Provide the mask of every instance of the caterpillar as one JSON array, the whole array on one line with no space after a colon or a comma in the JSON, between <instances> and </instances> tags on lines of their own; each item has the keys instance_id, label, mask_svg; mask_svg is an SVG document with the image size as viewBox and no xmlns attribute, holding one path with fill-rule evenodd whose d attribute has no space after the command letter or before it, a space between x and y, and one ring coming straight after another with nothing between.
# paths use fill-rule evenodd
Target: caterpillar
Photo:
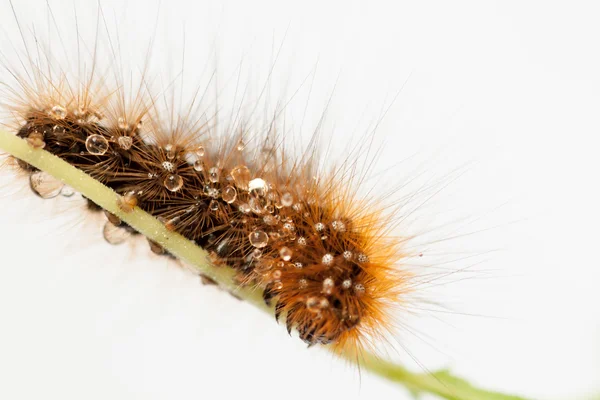
<instances>
[{"instance_id":1,"label":"caterpillar","mask_svg":"<svg viewBox=\"0 0 600 400\"><path fill-rule=\"evenodd\" d=\"M397 187L386 187L378 193L364 193L366 167L376 156L365 137L360 146L343 153L344 162L324 170L318 134L300 152L290 145L289 132L278 110L262 126L240 116L244 107L252 114L256 104L234 107L233 117L206 110L196 95L188 103L179 101L170 89L171 81L158 89L144 66L135 67L142 71L141 83L132 85L110 42L108 66L102 65L96 42L80 44L83 50L71 70L65 69L43 45L44 40L35 35L36 42L25 54L26 73L4 63L17 85L4 87L2 101L6 116L2 121L13 133L27 141L32 148L43 148L116 191L121 197L120 206L123 212L138 207L161 220L168 229L181 234L209 252L213 263L236 271L236 284L262 291L265 303L273 306L276 319L310 346L327 344L337 352L371 349L386 341L396 312L409 304L413 292L437 277L414 275L407 265L423 251L410 246L411 234L399 236L392 233L412 210L404 207L416 197L434 194L438 188L434 183L403 199L393 201ZM28 178L31 189L42 198L57 198L65 189L60 181L18 159L13 161ZM138 232L108 212L102 233L108 243L118 244ZM169 257L169 252L150 241L150 251ZM102 209L88 199L89 212L102 213ZM356 162L360 154L372 157L363 166Z\"/></svg>"},{"instance_id":2,"label":"caterpillar","mask_svg":"<svg viewBox=\"0 0 600 400\"><path fill-rule=\"evenodd\" d=\"M264 150L269 143L278 143L281 139L272 134L259 141L259 147L253 151L245 147L243 132L238 138L225 136L216 144L207 143L208 126L171 128L148 113L148 106L133 104L140 112L132 115L119 108L109 106L117 98L131 95L108 89L114 94L101 97L92 91L93 81L81 91L49 80L38 69L36 87L26 87L23 105L12 110L20 124L16 134L35 148L42 148L80 169L120 194L124 210L137 206L163 221L168 228L195 242L210 253L214 263L230 266L238 272L237 279L241 285L253 285L263 290L265 303L275 302L275 317L285 316L285 325L290 333L294 327L307 344L355 344L376 331L386 316L386 305L400 302L409 282L408 273L394 267L403 256L399 241L387 238L384 233L389 227L385 214L377 207L359 198L351 184L352 165L337 167L327 175L318 176L313 155L295 160L278 148ZM53 178L21 162L21 169L30 172L31 189L41 197L50 198L58 195L60 183L52 184ZM110 214L104 230L106 240L110 242L126 225ZM101 211L91 200L89 209ZM160 254L163 250L152 244L151 249Z\"/></svg>"}]
</instances>

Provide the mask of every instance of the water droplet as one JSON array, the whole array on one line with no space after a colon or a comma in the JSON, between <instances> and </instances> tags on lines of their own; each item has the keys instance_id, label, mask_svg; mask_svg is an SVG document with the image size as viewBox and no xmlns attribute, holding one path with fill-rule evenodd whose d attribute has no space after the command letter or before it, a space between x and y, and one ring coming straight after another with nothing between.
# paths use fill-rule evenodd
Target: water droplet
<instances>
[{"instance_id":1,"label":"water droplet","mask_svg":"<svg viewBox=\"0 0 600 400\"><path fill-rule=\"evenodd\" d=\"M203 191L205 195L214 199L218 198L219 196L219 190L209 185L205 185Z\"/></svg>"},{"instance_id":2,"label":"water droplet","mask_svg":"<svg viewBox=\"0 0 600 400\"><path fill-rule=\"evenodd\" d=\"M166 144L164 148L167 159L172 160L175 158L175 153L174 146L171 144Z\"/></svg>"},{"instance_id":3,"label":"water droplet","mask_svg":"<svg viewBox=\"0 0 600 400\"><path fill-rule=\"evenodd\" d=\"M346 260L350 260L352 259L353 255L351 251L344 251L343 254L344 259Z\"/></svg>"},{"instance_id":4,"label":"water droplet","mask_svg":"<svg viewBox=\"0 0 600 400\"><path fill-rule=\"evenodd\" d=\"M237 196L237 192L235 188L234 187L229 185L224 188L221 195L222 198L225 202L230 204L234 202Z\"/></svg>"},{"instance_id":5,"label":"water droplet","mask_svg":"<svg viewBox=\"0 0 600 400\"><path fill-rule=\"evenodd\" d=\"M90 154L97 155L102 155L106 153L109 147L109 144L106 138L98 134L93 134L88 137L85 142L86 148Z\"/></svg>"},{"instance_id":6,"label":"water droplet","mask_svg":"<svg viewBox=\"0 0 600 400\"><path fill-rule=\"evenodd\" d=\"M217 200L211 200L210 204L209 202L209 207L211 211L218 211L219 207L219 204Z\"/></svg>"},{"instance_id":7,"label":"water droplet","mask_svg":"<svg viewBox=\"0 0 600 400\"><path fill-rule=\"evenodd\" d=\"M220 176L220 172L218 168L216 167L211 167L209 170L209 180L213 183L217 183L219 180Z\"/></svg>"},{"instance_id":8,"label":"water droplet","mask_svg":"<svg viewBox=\"0 0 600 400\"><path fill-rule=\"evenodd\" d=\"M333 254L327 253L322 257L322 263L327 266L332 264L334 260Z\"/></svg>"},{"instance_id":9,"label":"water droplet","mask_svg":"<svg viewBox=\"0 0 600 400\"><path fill-rule=\"evenodd\" d=\"M254 249L251 254L253 258L258 259L262 256L262 251L258 249Z\"/></svg>"},{"instance_id":10,"label":"water droplet","mask_svg":"<svg viewBox=\"0 0 600 400\"><path fill-rule=\"evenodd\" d=\"M74 195L75 194L75 190L71 187L67 185L64 185L61 190L60 193L63 197L70 197Z\"/></svg>"},{"instance_id":11,"label":"water droplet","mask_svg":"<svg viewBox=\"0 0 600 400\"><path fill-rule=\"evenodd\" d=\"M86 124L89 116L89 112L85 109L80 106L73 113L74 117L75 115L75 120L77 124Z\"/></svg>"},{"instance_id":12,"label":"water droplet","mask_svg":"<svg viewBox=\"0 0 600 400\"><path fill-rule=\"evenodd\" d=\"M53 132L56 136L60 136L64 134L65 132L65 128L59 125L54 125L52 130Z\"/></svg>"},{"instance_id":13,"label":"water droplet","mask_svg":"<svg viewBox=\"0 0 600 400\"><path fill-rule=\"evenodd\" d=\"M331 294L335 285L334 281L330 278L327 278L323 280L322 288L322 292L326 294Z\"/></svg>"},{"instance_id":14,"label":"water droplet","mask_svg":"<svg viewBox=\"0 0 600 400\"><path fill-rule=\"evenodd\" d=\"M52 107L48 113L50 117L56 119L61 120L67 117L67 112L65 108L59 105L56 105Z\"/></svg>"},{"instance_id":15,"label":"water droplet","mask_svg":"<svg viewBox=\"0 0 600 400\"><path fill-rule=\"evenodd\" d=\"M301 289L305 289L308 285L308 283L306 279L303 278L298 281L299 285L299 286Z\"/></svg>"},{"instance_id":16,"label":"water droplet","mask_svg":"<svg viewBox=\"0 0 600 400\"><path fill-rule=\"evenodd\" d=\"M282 236L278 233L280 232L269 232L269 235L272 239L277 240Z\"/></svg>"},{"instance_id":17,"label":"water droplet","mask_svg":"<svg viewBox=\"0 0 600 400\"><path fill-rule=\"evenodd\" d=\"M323 309L328 307L329 303L327 299L323 297L309 297L306 302L306 306L309 311L314 313L318 313Z\"/></svg>"},{"instance_id":18,"label":"water droplet","mask_svg":"<svg viewBox=\"0 0 600 400\"><path fill-rule=\"evenodd\" d=\"M280 250L280 256L284 261L288 261L291 259L293 252L289 248L284 246Z\"/></svg>"},{"instance_id":19,"label":"water droplet","mask_svg":"<svg viewBox=\"0 0 600 400\"><path fill-rule=\"evenodd\" d=\"M168 161L165 161L161 163L162 167L165 171L172 172L174 169L174 164Z\"/></svg>"},{"instance_id":20,"label":"water droplet","mask_svg":"<svg viewBox=\"0 0 600 400\"><path fill-rule=\"evenodd\" d=\"M369 261L369 260L368 256L363 253L359 253L357 257L358 262L361 263L365 263Z\"/></svg>"},{"instance_id":21,"label":"water droplet","mask_svg":"<svg viewBox=\"0 0 600 400\"><path fill-rule=\"evenodd\" d=\"M278 223L276 219L271 215L267 215L263 218L263 222L268 225L273 226L277 224Z\"/></svg>"},{"instance_id":22,"label":"water droplet","mask_svg":"<svg viewBox=\"0 0 600 400\"><path fill-rule=\"evenodd\" d=\"M205 153L205 149L204 146L200 145L196 148L195 153L196 155L201 158L204 157Z\"/></svg>"},{"instance_id":23,"label":"water droplet","mask_svg":"<svg viewBox=\"0 0 600 400\"><path fill-rule=\"evenodd\" d=\"M250 206L246 203L241 203L239 207L239 211L245 214L252 212Z\"/></svg>"},{"instance_id":24,"label":"water droplet","mask_svg":"<svg viewBox=\"0 0 600 400\"><path fill-rule=\"evenodd\" d=\"M247 191L250 179L250 171L247 166L241 165L233 168L230 174L237 188L243 191Z\"/></svg>"},{"instance_id":25,"label":"water droplet","mask_svg":"<svg viewBox=\"0 0 600 400\"><path fill-rule=\"evenodd\" d=\"M288 207L292 205L293 203L293 196L291 193L287 192L281 196L281 203L284 207Z\"/></svg>"},{"instance_id":26,"label":"water droplet","mask_svg":"<svg viewBox=\"0 0 600 400\"><path fill-rule=\"evenodd\" d=\"M120 136L117 140L118 143L120 147L124 150L128 150L132 147L133 141L132 137L128 136Z\"/></svg>"},{"instance_id":27,"label":"water droplet","mask_svg":"<svg viewBox=\"0 0 600 400\"><path fill-rule=\"evenodd\" d=\"M323 223L319 222L314 225L315 230L318 232L320 232L324 230L325 229L325 225Z\"/></svg>"},{"instance_id":28,"label":"water droplet","mask_svg":"<svg viewBox=\"0 0 600 400\"><path fill-rule=\"evenodd\" d=\"M241 139L238 143L237 148L238 151L243 151L245 147L245 145L243 141Z\"/></svg>"},{"instance_id":29,"label":"water droplet","mask_svg":"<svg viewBox=\"0 0 600 400\"><path fill-rule=\"evenodd\" d=\"M333 221L331 225L332 225L333 230L340 232L344 232L346 231L346 227L345 223L339 220L335 220L337 221Z\"/></svg>"},{"instance_id":30,"label":"water droplet","mask_svg":"<svg viewBox=\"0 0 600 400\"><path fill-rule=\"evenodd\" d=\"M296 228L295 228L294 224L290 222L287 222L283 225L283 229L288 232L290 233L295 231Z\"/></svg>"},{"instance_id":31,"label":"water droplet","mask_svg":"<svg viewBox=\"0 0 600 400\"><path fill-rule=\"evenodd\" d=\"M110 244L116 245L124 242L131 236L131 232L125 227L115 225L108 221L104 224L103 232L103 236L106 241Z\"/></svg>"},{"instance_id":32,"label":"water droplet","mask_svg":"<svg viewBox=\"0 0 600 400\"><path fill-rule=\"evenodd\" d=\"M61 191L64 185L61 181L55 178L51 175L43 171L36 171L30 175L30 186L33 191L42 198L47 199L56 197Z\"/></svg>"},{"instance_id":33,"label":"water droplet","mask_svg":"<svg viewBox=\"0 0 600 400\"><path fill-rule=\"evenodd\" d=\"M298 237L297 241L295 241L299 244L297 245L305 246L307 243L306 238L301 236L302 237Z\"/></svg>"},{"instance_id":34,"label":"water droplet","mask_svg":"<svg viewBox=\"0 0 600 400\"><path fill-rule=\"evenodd\" d=\"M255 198L254 197L250 199L249 203L250 207L254 213L258 214L262 214L265 210L266 205L266 201L263 197Z\"/></svg>"},{"instance_id":35,"label":"water droplet","mask_svg":"<svg viewBox=\"0 0 600 400\"><path fill-rule=\"evenodd\" d=\"M282 271L278 269L272 272L271 276L273 280L280 280L282 276Z\"/></svg>"},{"instance_id":36,"label":"water droplet","mask_svg":"<svg viewBox=\"0 0 600 400\"><path fill-rule=\"evenodd\" d=\"M352 283L351 279L345 279L342 283L342 288L347 289L349 289L351 287Z\"/></svg>"},{"instance_id":37,"label":"water droplet","mask_svg":"<svg viewBox=\"0 0 600 400\"><path fill-rule=\"evenodd\" d=\"M283 283L279 281L278 281L274 283L273 288L275 290L281 290L283 287Z\"/></svg>"},{"instance_id":38,"label":"water droplet","mask_svg":"<svg viewBox=\"0 0 600 400\"><path fill-rule=\"evenodd\" d=\"M296 262L295 264L294 262L294 267L298 269L302 269L304 265L300 262Z\"/></svg>"},{"instance_id":39,"label":"water droplet","mask_svg":"<svg viewBox=\"0 0 600 400\"><path fill-rule=\"evenodd\" d=\"M268 235L263 231L259 230L255 230L249 234L249 240L252 246L256 247L257 248L262 248L266 246L268 242Z\"/></svg>"},{"instance_id":40,"label":"water droplet","mask_svg":"<svg viewBox=\"0 0 600 400\"><path fill-rule=\"evenodd\" d=\"M181 176L174 174L170 174L165 178L164 183L164 187L170 191L175 192L182 188L183 184L183 180Z\"/></svg>"},{"instance_id":41,"label":"water droplet","mask_svg":"<svg viewBox=\"0 0 600 400\"><path fill-rule=\"evenodd\" d=\"M117 121L118 128L122 130L127 130L129 129L129 125L123 117L119 117Z\"/></svg>"},{"instance_id":42,"label":"water droplet","mask_svg":"<svg viewBox=\"0 0 600 400\"><path fill-rule=\"evenodd\" d=\"M363 284L362 284L359 283L354 285L354 291L359 295L364 293L365 292L365 288Z\"/></svg>"},{"instance_id":43,"label":"water droplet","mask_svg":"<svg viewBox=\"0 0 600 400\"><path fill-rule=\"evenodd\" d=\"M204 165L202 161L203 160L196 160L193 165L194 170L198 171L196 172L200 172L204 171Z\"/></svg>"},{"instance_id":44,"label":"water droplet","mask_svg":"<svg viewBox=\"0 0 600 400\"><path fill-rule=\"evenodd\" d=\"M248 183L248 191L253 193L259 196L263 196L267 193L268 189L267 183L262 179L260 178L255 178Z\"/></svg>"}]
</instances>

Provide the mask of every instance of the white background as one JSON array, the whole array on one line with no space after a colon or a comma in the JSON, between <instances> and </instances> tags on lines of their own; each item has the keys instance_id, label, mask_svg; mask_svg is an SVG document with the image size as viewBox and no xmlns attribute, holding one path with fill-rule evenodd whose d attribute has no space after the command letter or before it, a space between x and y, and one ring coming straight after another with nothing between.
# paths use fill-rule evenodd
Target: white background
<instances>
[{"instance_id":1,"label":"white background","mask_svg":"<svg viewBox=\"0 0 600 400\"><path fill-rule=\"evenodd\" d=\"M272 98L285 91L288 96L316 66L306 125L300 135L310 132L337 80L324 135L333 135L332 144L345 144L347 132L366 132L397 92L401 92L378 128L375 140L385 148L375 167L389 179L410 179L416 171L440 178L466 164L467 172L424 206L409 228L419 230L451 220L459 233L478 232L440 245L439 259L427 248L424 260L447 261L450 268L471 267L439 290L432 299L446 305L453 312L409 319L418 334L400 333L399 339L427 370L445 367L479 385L536 399L585 399L600 391L600 314L598 232L600 221L598 185L598 145L600 98L599 9L596 2L506 1L439 2L267 1L184 2L114 1L101 1L107 20L118 20L120 41L134 48L150 39L158 12L159 32L153 62L166 71L181 58L181 39L185 31L186 73L191 76L208 64L216 47L219 73L227 78L242 60L257 95L281 43ZM201 286L196 278L165 259L150 256L143 241L134 246L108 246L101 238L102 219L88 216L75 198L43 201L30 194L25 181L4 176L0 206L2 260L0 268L0 399L258 398L410 398L405 391L335 360L320 349L307 350L297 338L289 338L273 319L215 289ZM14 6L25 30L35 27L39 36L48 27L45 1L19 1ZM8 1L2 0L0 14L3 28L2 51L9 59L17 30ZM82 32L93 33L97 5L92 1L75 1ZM49 2L60 27L73 24L73 2ZM307 98L289 107L290 118L299 121ZM401 348L399 358L412 368L419 368ZM450 262L467 250L478 257ZM456 232L452 228L437 232L442 237Z\"/></svg>"}]
</instances>

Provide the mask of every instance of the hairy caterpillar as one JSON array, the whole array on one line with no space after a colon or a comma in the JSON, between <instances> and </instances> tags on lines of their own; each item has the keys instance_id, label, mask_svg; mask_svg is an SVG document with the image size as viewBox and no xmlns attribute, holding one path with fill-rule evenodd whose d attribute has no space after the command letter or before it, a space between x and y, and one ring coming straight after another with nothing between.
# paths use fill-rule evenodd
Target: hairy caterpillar
<instances>
[{"instance_id":1,"label":"hairy caterpillar","mask_svg":"<svg viewBox=\"0 0 600 400\"><path fill-rule=\"evenodd\" d=\"M402 208L416 196L435 194L436 184L419 188L422 192L411 193L406 199L394 200L395 187L386 187L378 196L390 196L388 203L367 192L364 197L355 190L365 190L365 165L360 165L360 157L374 157L367 142L341 153L346 161L328 173L319 164L324 161L317 151L322 145L315 139L302 154L295 155L285 135L289 133L278 111L261 124L243 117L248 108L251 115L257 104L242 105L223 121L218 121L218 113L203 108L204 93L182 103L168 86L155 85L145 67L133 66L141 71L141 82L132 84L110 37L102 43L103 15L98 13L93 41L86 42L76 30L77 44L73 66L64 67L63 53L70 54L35 34L21 56L22 65L4 64L14 79L12 85L4 86L5 124L33 147L48 150L122 194L122 210L138 206L163 220L166 226L203 246L213 255L212 262L237 269L237 283L262 290L266 301L275 304L275 312L289 330L295 328L307 344L329 344L341 352L349 349L358 353L384 344L393 325L391 313L409 305L409 289L419 283L397 263L419 255L418 250L402 247L407 238L389 236L397 223L411 212ZM63 189L60 181L21 162L20 169L29 174L30 187L43 198L57 197ZM116 244L135 232L109 213L104 228L105 240ZM162 254L165 250L150 242L151 251ZM435 276L422 275L426 283L435 281ZM91 201L90 210L100 211Z\"/></svg>"},{"instance_id":2,"label":"hairy caterpillar","mask_svg":"<svg viewBox=\"0 0 600 400\"><path fill-rule=\"evenodd\" d=\"M266 301L276 303L276 313L281 315L288 330L295 328L307 344L330 344L339 348L364 349L383 343L392 322L389 313L407 300L398 296L413 284L408 272L395 263L405 257L402 238L385 236L405 214L395 212L406 203L393 201L393 186L381 191L392 198L389 208L353 193L363 178L361 166L356 164L359 152L369 155L368 143L342 156L349 160L330 173L321 172L317 141L295 160L293 150L283 138L285 127L276 117L263 127L235 115L230 126L216 120L216 114L196 106L179 105L184 111L177 117L177 102L166 88L153 92L152 77L142 69L142 83L131 85L110 40L107 49L97 49L103 42L76 40L80 51L71 70L63 68L62 51L46 49L45 40L35 35L36 42L26 47L24 57L25 70L8 65L7 69L17 75L14 86L9 86L3 97L10 118L5 119L17 135L26 139L32 147L50 151L114 189L123 196L122 209L137 205L162 219L168 227L199 243L214 255L213 261L235 267L239 283L263 290ZM29 173L30 186L42 197L56 197L62 189L61 183L21 162L21 169ZM106 240L116 244L133 231L109 214L104 230ZM101 30L104 22L98 15L96 30ZM161 254L164 250L151 243L151 250ZM101 59L104 53L109 53L108 61Z\"/></svg>"},{"instance_id":3,"label":"hairy caterpillar","mask_svg":"<svg viewBox=\"0 0 600 400\"><path fill-rule=\"evenodd\" d=\"M295 328L306 343L357 347L362 342L385 333L379 329L387 324L389 308L402 303L402 295L410 286L408 273L394 266L405 256L401 239L386 237L399 206L385 212L371 200L357 196L352 180L363 178L356 173L352 153L348 163L325 173L319 172L314 148L296 160L283 150L283 139L274 126L263 139L242 121L233 129L239 129L239 134L227 131L210 138L212 121L203 122L192 114L166 121L160 119L161 111L153 110L157 94L127 93L125 87L110 87L103 76L95 76L94 58L89 76L71 78L51 64L44 68L42 59L31 62L30 81L20 80L21 99L8 108L18 126L17 134L35 148L42 148L84 171L122 196L121 208L126 211L138 206L163 221L169 229L178 232L210 252L213 263L235 268L239 285L255 287L263 291L266 304L274 303L276 320L283 314L288 332ZM61 182L25 163L19 163L22 169L30 172L30 188L44 199L59 195ZM113 215L107 214L108 221L104 229L105 239L116 244L130 228ZM257 136L255 149L247 148L245 140ZM152 252L163 253L161 247L151 242ZM101 209L90 201L90 210ZM173 115L173 110L165 109L164 114ZM123 99L134 99L129 105Z\"/></svg>"},{"instance_id":4,"label":"hairy caterpillar","mask_svg":"<svg viewBox=\"0 0 600 400\"><path fill-rule=\"evenodd\" d=\"M252 147L252 140L247 140L248 143L246 143L246 150L247 150ZM237 144L236 142L238 138L233 138L231 141L231 148L232 148ZM136 92L135 88L134 90L123 90L123 93L134 93ZM36 27L36 32L37 32L39 36L42 30L40 26ZM49 53L53 54L57 54L61 52L57 52L53 50L53 51ZM162 118L165 114L163 113L158 116ZM214 147L218 149L220 145L216 145L216 143ZM425 253L425 259L427 259L428 253ZM68 54L71 54L73 55L77 53L76 52L72 52ZM8 51L5 47L3 50L3 52ZM15 43L18 47L18 42L12 42ZM388 150L388 152L392 152L394 150ZM117 126L118 125L118 121L115 122L117 122ZM482 296L480 297L484 297L486 296ZM99 96L102 97L102 95ZM2 100L5 101L5 99ZM170 123L166 124L169 125L169 124ZM226 102L225 104L227 104ZM118 120L118 118L116 119ZM189 42L189 39L188 40ZM114 86L113 87L114 89ZM114 116L113 117L114 119ZM143 125L142 126L143 128ZM14 130L13 131L14 133ZM532 251L533 253L533 250Z\"/></svg>"}]
</instances>

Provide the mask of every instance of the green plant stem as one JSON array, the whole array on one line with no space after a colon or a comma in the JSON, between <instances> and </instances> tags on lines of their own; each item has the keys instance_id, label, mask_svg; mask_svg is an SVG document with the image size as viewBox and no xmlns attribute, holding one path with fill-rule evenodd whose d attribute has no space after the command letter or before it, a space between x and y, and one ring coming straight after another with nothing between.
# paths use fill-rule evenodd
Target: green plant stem
<instances>
[{"instance_id":1,"label":"green plant stem","mask_svg":"<svg viewBox=\"0 0 600 400\"><path fill-rule=\"evenodd\" d=\"M104 209L115 215L145 236L157 243L170 253L192 266L199 272L211 278L223 288L239 297L272 314L273 309L264 304L260 291L238 286L233 281L234 271L230 268L213 266L209 260L207 252L181 235L167 230L164 225L155 218L137 207L131 212L123 212L118 205L119 195L93 178L57 157L43 150L31 147L26 141L8 132L0 131L0 148L12 155L59 179ZM506 395L475 388L465 381L452 375L446 371L439 371L431 373L414 373L398 365L382 359L372 354L366 353L357 358L355 354L343 354L339 356L353 362L360 361L360 367L389 380L403 385L414 394L431 393L450 400L525 400L520 397Z\"/></svg>"}]
</instances>

